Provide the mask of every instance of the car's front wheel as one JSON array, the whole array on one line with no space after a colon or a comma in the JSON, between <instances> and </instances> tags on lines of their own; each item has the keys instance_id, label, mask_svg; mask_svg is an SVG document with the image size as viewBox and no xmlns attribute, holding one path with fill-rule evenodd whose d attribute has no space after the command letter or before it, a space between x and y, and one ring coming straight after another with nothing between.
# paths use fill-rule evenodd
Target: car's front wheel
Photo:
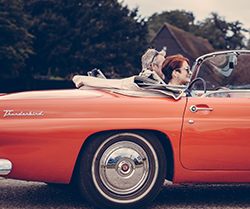
<instances>
[{"instance_id":1,"label":"car's front wheel","mask_svg":"<svg viewBox=\"0 0 250 209\"><path fill-rule=\"evenodd\" d=\"M83 195L87 197L89 201L99 207L110 208L132 208L142 206L152 201L157 195L163 183L166 171L166 159L164 151L161 144L155 136L149 132L141 132L136 132L106 133L96 137L89 142L82 152L80 159L78 181Z\"/></svg>"}]
</instances>

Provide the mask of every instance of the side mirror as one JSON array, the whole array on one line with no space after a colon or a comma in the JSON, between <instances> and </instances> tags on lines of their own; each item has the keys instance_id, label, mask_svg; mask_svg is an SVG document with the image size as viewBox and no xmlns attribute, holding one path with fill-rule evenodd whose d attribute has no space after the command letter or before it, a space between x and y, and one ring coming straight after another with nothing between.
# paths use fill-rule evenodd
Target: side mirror
<instances>
[{"instance_id":1,"label":"side mirror","mask_svg":"<svg viewBox=\"0 0 250 209\"><path fill-rule=\"evenodd\" d=\"M233 62L229 62L229 68L232 69L234 68L234 63Z\"/></svg>"}]
</instances>

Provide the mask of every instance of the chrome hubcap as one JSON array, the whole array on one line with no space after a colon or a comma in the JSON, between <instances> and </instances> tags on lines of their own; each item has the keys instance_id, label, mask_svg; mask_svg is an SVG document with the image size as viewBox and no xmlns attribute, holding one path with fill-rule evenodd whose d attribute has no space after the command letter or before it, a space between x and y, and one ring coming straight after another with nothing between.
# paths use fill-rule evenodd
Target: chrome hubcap
<instances>
[{"instance_id":1,"label":"chrome hubcap","mask_svg":"<svg viewBox=\"0 0 250 209\"><path fill-rule=\"evenodd\" d=\"M149 168L149 162L148 157L145 151L142 147L135 143L130 141L122 141L113 144L105 150L101 157L99 167L99 172L101 180L104 186L110 191L116 194L123 195L130 194L134 192L140 188L145 182L148 176Z\"/></svg>"}]
</instances>

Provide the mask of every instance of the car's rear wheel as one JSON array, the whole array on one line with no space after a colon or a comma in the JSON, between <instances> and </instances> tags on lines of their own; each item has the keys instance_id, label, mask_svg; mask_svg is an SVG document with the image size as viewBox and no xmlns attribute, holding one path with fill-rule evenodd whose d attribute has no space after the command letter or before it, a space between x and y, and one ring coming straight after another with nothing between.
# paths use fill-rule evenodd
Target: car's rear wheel
<instances>
[{"instance_id":1,"label":"car's rear wheel","mask_svg":"<svg viewBox=\"0 0 250 209\"><path fill-rule=\"evenodd\" d=\"M155 136L149 132L141 132L106 133L98 136L91 140L82 152L80 159L78 181L83 195L87 197L89 201L97 206L107 208L127 208L140 207L152 201L157 195L164 181L166 170L166 160L164 151L161 144Z\"/></svg>"}]
</instances>

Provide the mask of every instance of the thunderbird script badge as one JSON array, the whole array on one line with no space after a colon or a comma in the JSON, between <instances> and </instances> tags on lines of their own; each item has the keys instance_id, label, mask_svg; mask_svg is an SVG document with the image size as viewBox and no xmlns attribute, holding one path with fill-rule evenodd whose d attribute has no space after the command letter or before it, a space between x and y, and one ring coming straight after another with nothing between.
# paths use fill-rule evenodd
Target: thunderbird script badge
<instances>
[{"instance_id":1,"label":"thunderbird script badge","mask_svg":"<svg viewBox=\"0 0 250 209\"><path fill-rule=\"evenodd\" d=\"M30 111L28 112L20 111L22 112L16 112L13 110L4 110L3 109L4 113L3 117L14 116L41 116L45 115L43 113L43 111L39 112Z\"/></svg>"}]
</instances>

